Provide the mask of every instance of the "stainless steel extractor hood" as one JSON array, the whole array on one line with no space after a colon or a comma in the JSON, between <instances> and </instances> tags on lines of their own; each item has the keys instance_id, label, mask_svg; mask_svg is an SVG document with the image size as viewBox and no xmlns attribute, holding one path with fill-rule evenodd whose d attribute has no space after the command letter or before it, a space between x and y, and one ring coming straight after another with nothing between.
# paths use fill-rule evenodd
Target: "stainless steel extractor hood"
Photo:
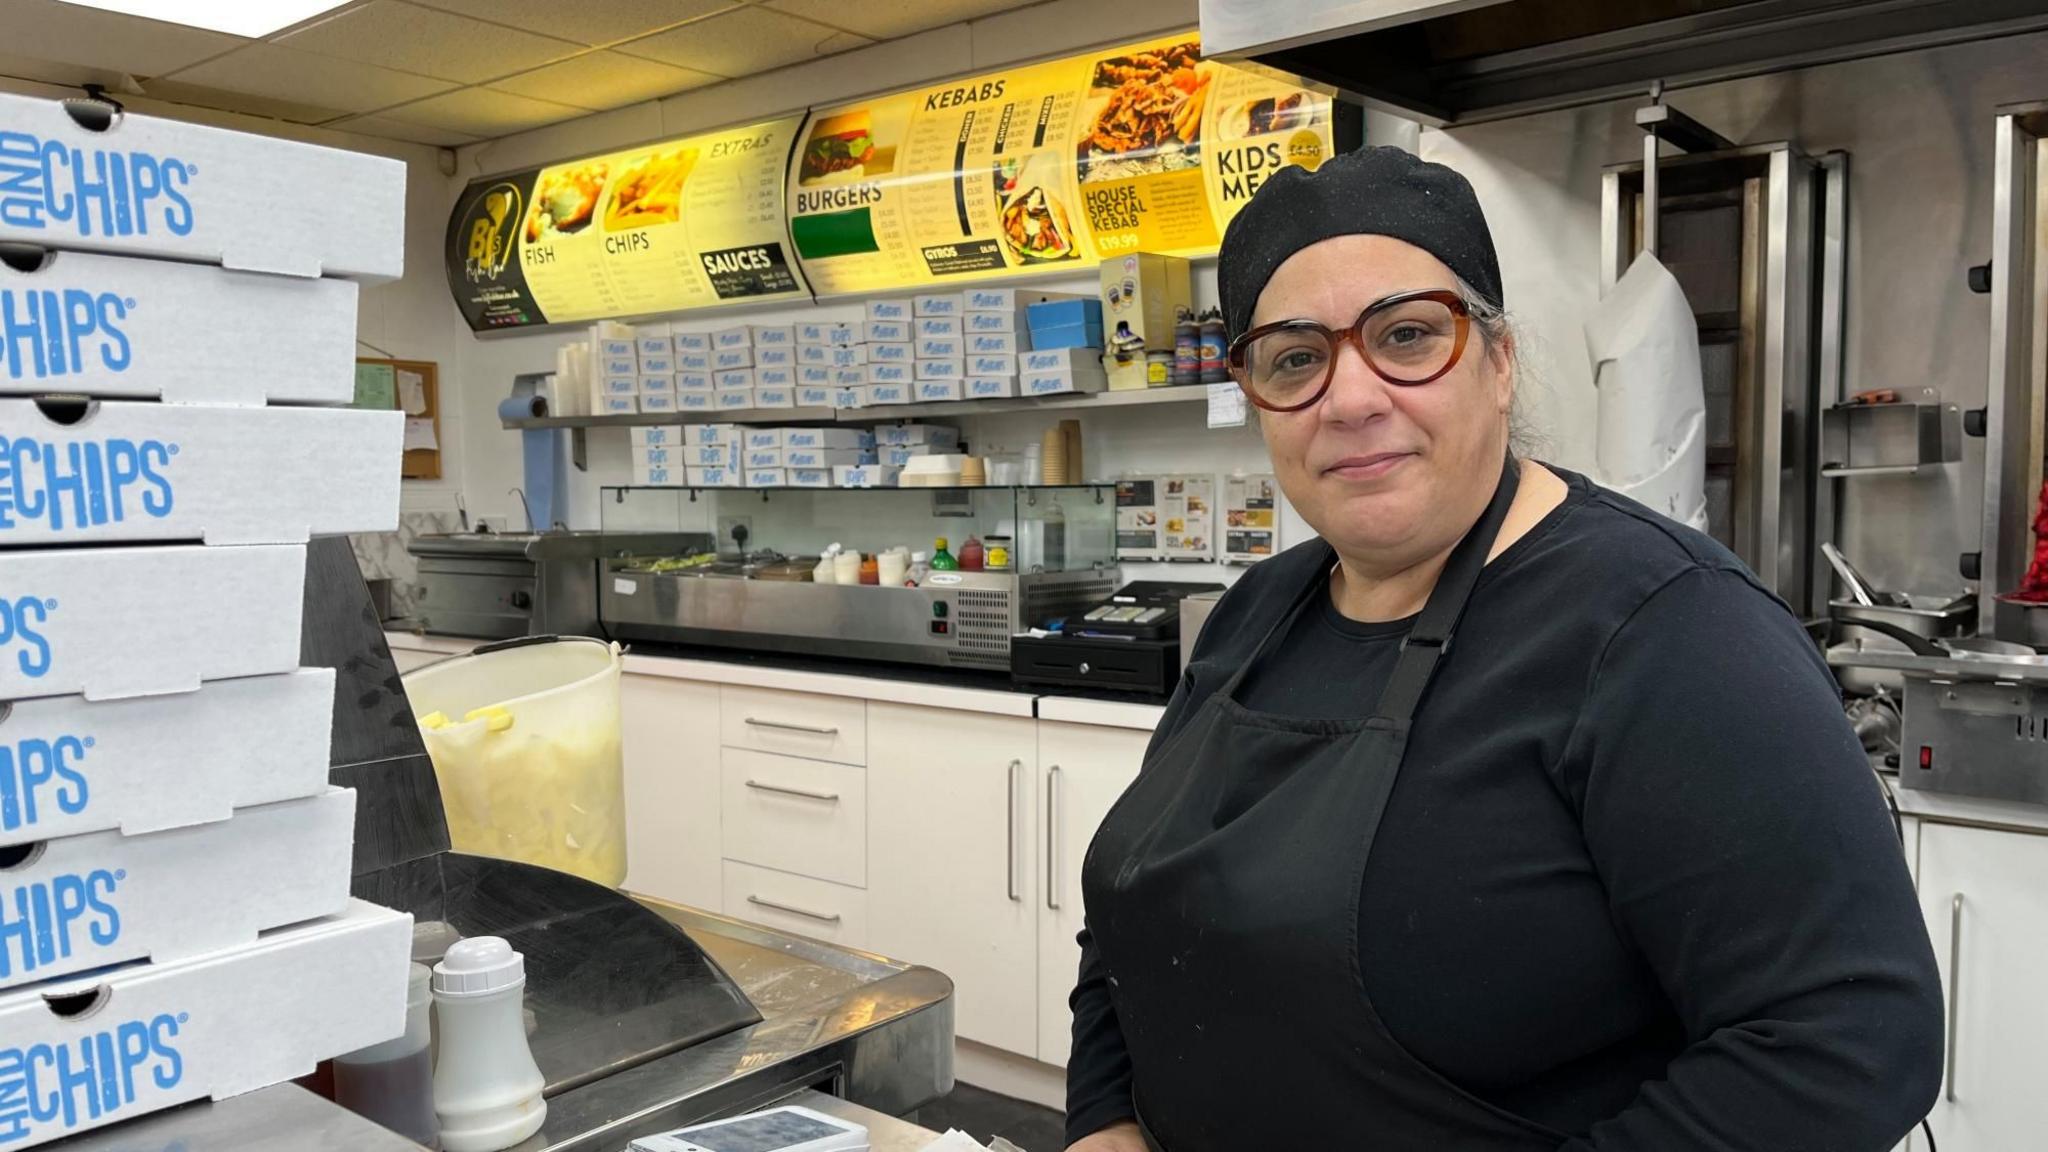
<instances>
[{"instance_id":1,"label":"stainless steel extractor hood","mask_svg":"<svg viewBox=\"0 0 2048 1152\"><path fill-rule=\"evenodd\" d=\"M1200 0L1203 47L1211 56L1253 60L1333 86L1364 103L1436 125L1472 123L1644 94L1654 82L1673 89L1853 59L2048 29L2048 0L1339 0Z\"/></svg>"}]
</instances>

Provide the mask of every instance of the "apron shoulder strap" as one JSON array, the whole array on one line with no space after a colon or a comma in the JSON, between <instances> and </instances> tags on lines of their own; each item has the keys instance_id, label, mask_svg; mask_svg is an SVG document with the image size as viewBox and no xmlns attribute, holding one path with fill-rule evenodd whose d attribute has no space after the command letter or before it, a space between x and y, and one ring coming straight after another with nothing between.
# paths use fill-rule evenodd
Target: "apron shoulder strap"
<instances>
[{"instance_id":1,"label":"apron shoulder strap","mask_svg":"<svg viewBox=\"0 0 2048 1152\"><path fill-rule=\"evenodd\" d=\"M1508 456L1497 489L1482 515L1453 550L1429 598L1401 646L1399 657L1374 713L1373 725L1404 728L1412 719L1459 622L1518 489L1519 467L1513 455Z\"/></svg>"}]
</instances>

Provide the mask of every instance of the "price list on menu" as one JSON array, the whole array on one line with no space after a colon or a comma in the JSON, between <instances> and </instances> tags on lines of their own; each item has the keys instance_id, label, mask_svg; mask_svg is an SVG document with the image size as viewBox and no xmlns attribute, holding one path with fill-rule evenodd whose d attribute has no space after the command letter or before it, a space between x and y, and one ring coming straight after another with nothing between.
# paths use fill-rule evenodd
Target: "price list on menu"
<instances>
[{"instance_id":1,"label":"price list on menu","mask_svg":"<svg viewBox=\"0 0 2048 1152\"><path fill-rule=\"evenodd\" d=\"M820 294L850 294L1091 266L1103 257L1138 250L1186 255L1212 254L1229 219L1247 196L1246 164L1265 174L1268 158L1313 168L1336 149L1332 101L1297 84L1201 59L1198 37L1189 33L814 111L788 170L790 229L805 276Z\"/></svg>"},{"instance_id":2,"label":"price list on menu","mask_svg":"<svg viewBox=\"0 0 2048 1152\"><path fill-rule=\"evenodd\" d=\"M799 120L792 117L570 162L474 184L465 194L450 230L449 275L458 303L474 329L657 313L808 295L786 245L783 170Z\"/></svg>"}]
</instances>

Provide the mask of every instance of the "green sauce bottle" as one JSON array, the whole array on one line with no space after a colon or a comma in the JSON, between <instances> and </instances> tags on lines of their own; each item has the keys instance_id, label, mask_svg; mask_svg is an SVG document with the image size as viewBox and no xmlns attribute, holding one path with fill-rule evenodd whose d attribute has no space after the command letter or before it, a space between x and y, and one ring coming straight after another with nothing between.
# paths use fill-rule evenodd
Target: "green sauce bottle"
<instances>
[{"instance_id":1,"label":"green sauce bottle","mask_svg":"<svg viewBox=\"0 0 2048 1152\"><path fill-rule=\"evenodd\" d=\"M947 550L948 540L942 537L935 540L935 550L929 562L931 569L935 571L951 571L958 570L959 564L953 555Z\"/></svg>"}]
</instances>

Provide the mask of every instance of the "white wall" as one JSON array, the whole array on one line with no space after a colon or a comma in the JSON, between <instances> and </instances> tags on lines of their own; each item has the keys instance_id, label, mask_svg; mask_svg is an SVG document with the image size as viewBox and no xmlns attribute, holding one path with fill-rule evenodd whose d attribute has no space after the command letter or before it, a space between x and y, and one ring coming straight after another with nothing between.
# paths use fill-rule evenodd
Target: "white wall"
<instances>
[{"instance_id":1,"label":"white wall","mask_svg":"<svg viewBox=\"0 0 2048 1152\"><path fill-rule=\"evenodd\" d=\"M1984 404L1989 350L1989 298L1966 292L1965 269L1990 257L1993 122L1999 105L2048 97L2048 36L2035 35L1867 60L1675 92L1669 102L1739 143L1792 140L1813 156L1835 149L1851 152L1846 374L1849 389L1938 387L1946 398L1967 408ZM1535 414L1554 443L1553 459L1582 470L1591 464L1593 393L1580 332L1598 302L1600 173L1604 166L1640 159L1641 139L1626 102L1421 135L1421 154L1456 166L1474 181L1487 210L1501 259L1507 303L1537 344ZM1880 584L1929 594L1961 590L1955 556L1978 545L1983 441L1964 439L1965 460L1928 476L1844 481L1837 541Z\"/></svg>"}]
</instances>

